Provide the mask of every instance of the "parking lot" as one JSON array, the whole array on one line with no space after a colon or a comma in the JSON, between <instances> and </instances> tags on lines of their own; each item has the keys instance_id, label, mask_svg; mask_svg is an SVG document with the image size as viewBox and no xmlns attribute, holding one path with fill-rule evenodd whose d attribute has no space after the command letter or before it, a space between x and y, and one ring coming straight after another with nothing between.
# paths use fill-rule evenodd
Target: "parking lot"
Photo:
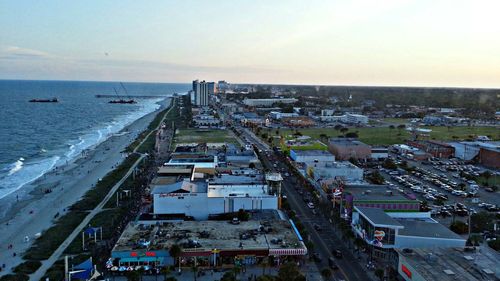
<instances>
[{"instance_id":1,"label":"parking lot","mask_svg":"<svg viewBox=\"0 0 500 281\"><path fill-rule=\"evenodd\" d=\"M427 209L439 221L446 225L452 220L459 219L466 220L469 214L473 214L483 210L489 212L499 213L499 197L497 193L493 192L471 180L468 180L460 175L466 173L476 176L482 172L481 169L473 165L460 163L459 161L449 160L445 161L439 160L435 160L424 162L413 161L399 157L394 158L396 164L401 164L402 161L407 161L409 167L413 167L413 171L408 171L401 169L393 170L380 168L381 173L389 187L407 195L408 197L417 199L427 203Z\"/></svg>"}]
</instances>

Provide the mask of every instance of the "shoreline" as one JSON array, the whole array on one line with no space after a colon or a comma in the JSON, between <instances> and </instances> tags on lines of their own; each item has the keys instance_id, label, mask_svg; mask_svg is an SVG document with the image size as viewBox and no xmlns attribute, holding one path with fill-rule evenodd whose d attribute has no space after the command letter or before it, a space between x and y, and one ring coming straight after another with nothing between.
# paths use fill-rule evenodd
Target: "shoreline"
<instances>
[{"instance_id":1,"label":"shoreline","mask_svg":"<svg viewBox=\"0 0 500 281\"><path fill-rule=\"evenodd\" d=\"M12 266L19 264L22 260L22 253L30 247L37 234L53 225L54 220L65 213L71 205L81 199L84 194L96 184L98 180L111 171L124 160L127 154L123 152L127 146L135 140L140 133L146 129L158 113L165 109L171 102L171 97L167 97L159 102L160 108L135 120L117 133L111 135L104 141L88 149L86 155L80 155L67 164L62 165L23 187L23 188L0 199L0 206L5 209L0 220L0 250L0 262L6 264L6 268L0 272L0 276L9 273ZM45 190L52 190L46 194ZM19 195L19 200L15 199Z\"/></svg>"}]
</instances>

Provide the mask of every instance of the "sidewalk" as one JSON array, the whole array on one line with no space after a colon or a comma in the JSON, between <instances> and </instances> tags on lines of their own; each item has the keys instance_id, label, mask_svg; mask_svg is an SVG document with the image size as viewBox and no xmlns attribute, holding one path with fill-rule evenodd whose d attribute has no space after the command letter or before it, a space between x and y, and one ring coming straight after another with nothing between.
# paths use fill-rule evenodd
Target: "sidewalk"
<instances>
[{"instance_id":1,"label":"sidewalk","mask_svg":"<svg viewBox=\"0 0 500 281\"><path fill-rule=\"evenodd\" d=\"M323 280L317 268L314 263L308 263L300 268L301 272L305 275L308 281L321 281ZM253 277L257 277L263 275L263 268L258 266L254 266L256 267L247 268L246 272L242 272L239 274L237 279L241 281L254 280ZM220 280L225 273L232 271L229 269L221 272L213 272L213 273L209 270L205 271L205 275L202 275L196 278L197 281L211 281ZM194 281L194 273L188 269L188 271L184 270L181 274L175 273L171 273L169 276L175 277L179 281ZM164 281L164 276L156 276L143 276L142 281ZM269 268L269 267L265 269L265 274L277 276L278 272L277 268ZM123 276L118 276L114 277L106 277L108 281L125 281L128 279Z\"/></svg>"}]
</instances>

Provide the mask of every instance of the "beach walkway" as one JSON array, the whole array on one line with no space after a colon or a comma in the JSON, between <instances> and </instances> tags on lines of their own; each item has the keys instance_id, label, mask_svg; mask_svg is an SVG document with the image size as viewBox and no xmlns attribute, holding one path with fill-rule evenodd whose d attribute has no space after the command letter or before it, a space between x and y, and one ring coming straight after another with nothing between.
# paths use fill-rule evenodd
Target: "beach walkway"
<instances>
[{"instance_id":1,"label":"beach walkway","mask_svg":"<svg viewBox=\"0 0 500 281\"><path fill-rule=\"evenodd\" d=\"M52 254L47 260L40 261L42 264L37 271L30 275L30 281L40 281L46 272L60 257L75 238L88 226L90 222L97 214L101 212L106 204L112 197L119 188L147 155L142 153L139 158L134 163L127 172L112 188L104 198L84 219L64 241ZM137 150L151 134L159 128L170 111L174 108L176 103L175 99L172 99L170 108L164 115L156 128L151 131L133 150L135 154Z\"/></svg>"}]
</instances>

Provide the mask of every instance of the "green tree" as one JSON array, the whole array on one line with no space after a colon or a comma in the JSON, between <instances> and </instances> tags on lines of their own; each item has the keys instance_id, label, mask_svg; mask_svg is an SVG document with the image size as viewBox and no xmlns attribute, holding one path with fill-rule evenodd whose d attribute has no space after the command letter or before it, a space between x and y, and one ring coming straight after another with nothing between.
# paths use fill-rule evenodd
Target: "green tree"
<instances>
[{"instance_id":1,"label":"green tree","mask_svg":"<svg viewBox=\"0 0 500 281\"><path fill-rule=\"evenodd\" d=\"M342 127L340 130L340 131L343 135L345 138L346 133L349 129L346 127Z\"/></svg>"},{"instance_id":2,"label":"green tree","mask_svg":"<svg viewBox=\"0 0 500 281\"><path fill-rule=\"evenodd\" d=\"M177 260L179 267L179 271L180 269L181 264L180 261L180 255L182 251L181 247L179 245L175 244L174 244L170 247L169 252L170 256L174 258L174 260Z\"/></svg>"},{"instance_id":3,"label":"green tree","mask_svg":"<svg viewBox=\"0 0 500 281\"><path fill-rule=\"evenodd\" d=\"M238 220L243 221L248 221L248 220L250 217L249 213L248 213L244 210L243 209L239 209L237 215Z\"/></svg>"},{"instance_id":4,"label":"green tree","mask_svg":"<svg viewBox=\"0 0 500 281\"><path fill-rule=\"evenodd\" d=\"M321 271L321 273L322 277L326 280L329 280L330 279L332 275L332 271L328 268L323 268Z\"/></svg>"},{"instance_id":5,"label":"green tree","mask_svg":"<svg viewBox=\"0 0 500 281\"><path fill-rule=\"evenodd\" d=\"M256 278L258 279L255 280L260 281L274 281L275 279L275 277L270 275L262 275Z\"/></svg>"},{"instance_id":6,"label":"green tree","mask_svg":"<svg viewBox=\"0 0 500 281\"><path fill-rule=\"evenodd\" d=\"M374 273L376 277L377 276L380 280L383 280L384 274L384 270L381 268L377 268Z\"/></svg>"},{"instance_id":7,"label":"green tree","mask_svg":"<svg viewBox=\"0 0 500 281\"><path fill-rule=\"evenodd\" d=\"M198 280L197 279L198 267L196 266L192 266L192 268L191 268L193 273L194 279L194 281Z\"/></svg>"},{"instance_id":8,"label":"green tree","mask_svg":"<svg viewBox=\"0 0 500 281\"><path fill-rule=\"evenodd\" d=\"M236 281L236 278L233 272L229 271L225 273L224 274L220 280L221 281Z\"/></svg>"},{"instance_id":9,"label":"green tree","mask_svg":"<svg viewBox=\"0 0 500 281\"><path fill-rule=\"evenodd\" d=\"M164 279L167 279L167 277L170 273L170 268L166 266L161 268L161 273L164 277Z\"/></svg>"},{"instance_id":10,"label":"green tree","mask_svg":"<svg viewBox=\"0 0 500 281\"><path fill-rule=\"evenodd\" d=\"M459 221L455 221L450 225L450 229L454 232L458 234L464 234L468 232L468 226L466 223Z\"/></svg>"},{"instance_id":11,"label":"green tree","mask_svg":"<svg viewBox=\"0 0 500 281\"><path fill-rule=\"evenodd\" d=\"M493 213L489 213L485 211L484 211L471 215L471 231L475 233L477 233L485 231L493 231L494 229L494 224L496 220L496 215Z\"/></svg>"},{"instance_id":12,"label":"green tree","mask_svg":"<svg viewBox=\"0 0 500 281\"><path fill-rule=\"evenodd\" d=\"M140 281L140 279L141 277L139 272L135 271L129 271L125 274L125 278L126 277L128 281Z\"/></svg>"},{"instance_id":13,"label":"green tree","mask_svg":"<svg viewBox=\"0 0 500 281\"><path fill-rule=\"evenodd\" d=\"M359 137L357 132L349 132L345 134L345 137L350 138L357 138Z\"/></svg>"},{"instance_id":14,"label":"green tree","mask_svg":"<svg viewBox=\"0 0 500 281\"><path fill-rule=\"evenodd\" d=\"M276 278L280 281L295 281L302 276L303 276L297 266L296 263L292 262L287 262L289 263L282 264L278 272L278 278Z\"/></svg>"}]
</instances>

